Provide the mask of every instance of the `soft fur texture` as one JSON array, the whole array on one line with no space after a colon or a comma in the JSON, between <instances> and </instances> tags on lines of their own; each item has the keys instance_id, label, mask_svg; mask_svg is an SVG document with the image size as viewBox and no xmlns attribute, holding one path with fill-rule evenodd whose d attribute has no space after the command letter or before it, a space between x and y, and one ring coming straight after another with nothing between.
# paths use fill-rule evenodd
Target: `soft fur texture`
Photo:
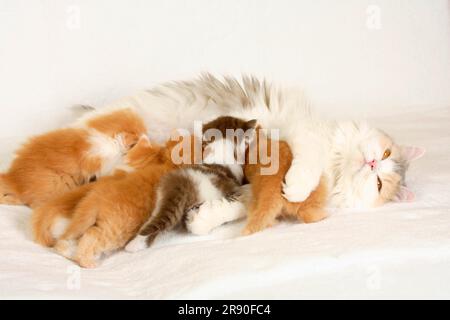
<instances>
[{"instance_id":1,"label":"soft fur texture","mask_svg":"<svg viewBox=\"0 0 450 320\"><path fill-rule=\"evenodd\" d=\"M8 171L0 176L0 204L8 204L12 205L25 204L31 207L36 207L55 197L107 174L122 161L124 155L143 133L144 135L147 130L141 118L131 109L121 109L107 114L91 115L83 121L69 128L57 130L41 135L32 138L19 149Z\"/></svg>"},{"instance_id":2,"label":"soft fur texture","mask_svg":"<svg viewBox=\"0 0 450 320\"><path fill-rule=\"evenodd\" d=\"M252 191L252 196L248 211L247 224L243 232L245 236L262 230L275 224L277 219L283 217L287 217L307 223L316 222L326 218L327 214L325 208L328 196L328 184L325 176L322 177L317 187L311 193L305 201L297 203L293 203L286 200L282 195L282 187L284 178L292 164L293 156L287 143L283 141L279 141L277 158L273 161L279 161L277 173L270 175L263 175L261 169L269 165L263 163L259 157L256 164L247 163L245 167L245 175L251 185ZM265 148L269 156L273 155L272 144L270 140L258 141L253 147L258 149Z\"/></svg>"},{"instance_id":3,"label":"soft fur texture","mask_svg":"<svg viewBox=\"0 0 450 320\"><path fill-rule=\"evenodd\" d=\"M246 162L244 171L246 179L250 182L250 190L242 189L240 201L231 202L224 200L208 202L201 206L198 213L192 217L191 224L203 232L193 232L199 234L205 234L224 223L247 217L247 224L242 233L248 235L261 231L275 224L279 218L286 218L307 223L317 222L327 217L325 208L328 196L328 182L323 176L318 186L305 201L298 203L288 202L282 195L282 186L284 178L292 162L292 154L287 143L283 141L275 143L259 132L247 153ZM260 156L264 155L276 162L277 171L270 175L262 174L263 169L275 165L271 163L266 163L265 159ZM257 156L255 162L249 161L252 153Z\"/></svg>"},{"instance_id":4,"label":"soft fur texture","mask_svg":"<svg viewBox=\"0 0 450 320\"><path fill-rule=\"evenodd\" d=\"M152 145L146 137L142 137L136 146L131 149L127 156L127 165L135 170L128 172L118 169L113 176L102 178L96 182L74 190L54 199L33 211L32 220L35 240L45 246L55 246L56 251L66 257L75 261L82 267L92 268L97 265L96 258L100 255L123 247L136 233L152 211L155 205L156 195L156 189L161 177L177 167L171 160L172 149L179 143L172 140L164 146ZM56 230L62 226L62 230Z\"/></svg>"},{"instance_id":5,"label":"soft fur texture","mask_svg":"<svg viewBox=\"0 0 450 320\"><path fill-rule=\"evenodd\" d=\"M192 224L201 205L210 202L225 199L230 202L237 201L240 191L240 187L243 181L243 163L239 164L238 160L240 156L244 159L247 141L244 136L256 126L255 120L247 122L231 117L221 117L204 125L202 130L204 138L203 144L204 150L204 164L190 165L169 173L162 178L158 188L158 199L153 213L149 216L149 221L142 227L137 237L127 245L126 250L132 252L138 251L147 248L153 243L157 236L164 232L169 231L181 223L189 230L198 234L209 226L199 229L199 224ZM227 132L233 135L227 136Z\"/></svg>"},{"instance_id":6,"label":"soft fur texture","mask_svg":"<svg viewBox=\"0 0 450 320\"><path fill-rule=\"evenodd\" d=\"M363 123L327 121L313 114L302 92L295 90L288 90L251 77L245 77L241 80L229 77L222 79L207 74L195 80L165 84L120 101L119 104L134 108L153 129L149 134L156 139L166 138L173 128L185 128L193 130L195 120L209 121L223 115L227 115L246 120L256 119L262 128L280 130L276 132L269 132L270 138L285 140L288 144L293 156L292 164L285 176L285 182L282 189L284 197L291 202L303 202L319 184L324 175L329 182L331 204L340 207L374 207L392 199L409 200L413 198L413 193L406 188L404 176L408 165L412 158L408 157L409 150L416 150L417 155L423 154L423 149L399 147L386 134ZM391 154L387 159L382 160L386 148L390 148ZM378 165L373 168L367 164L372 161L376 161ZM382 189L378 192L378 177L382 183ZM181 115L173 118L173 114Z\"/></svg>"},{"instance_id":7,"label":"soft fur texture","mask_svg":"<svg viewBox=\"0 0 450 320\"><path fill-rule=\"evenodd\" d=\"M207 75L195 81L166 84L124 100L117 106L86 115L73 127L87 131L91 135L89 141L92 146L90 155L108 157L110 149L103 138L122 128L111 125L116 117L126 112L137 115L137 119L142 118L149 129L149 134L156 139L167 139L173 129L186 128L193 130L195 120L209 121L225 114L248 121L256 118L263 129L269 129L268 134L271 139L287 141L280 144L283 155L278 173L269 176L247 169L248 177L253 183L252 190L256 200L251 206L249 223L244 233L251 233L267 227L280 215L280 210L308 222L319 220L325 216L322 208L326 198L332 205L340 207L373 207L391 200L410 201L415 197L405 185L405 175L409 162L423 155L423 149L397 146L388 135L363 123L327 121L313 115L301 93L278 88L253 78L244 77L242 81L232 78L226 78L222 80ZM283 197L295 206L279 200L278 188L281 188ZM133 136L124 135L125 143L132 143ZM11 185L7 178L3 178L1 185ZM112 168L113 160L103 167ZM10 197L9 190L5 189L4 196ZM229 217L241 216L234 211ZM107 134L96 134L102 129ZM243 206L233 209L241 211ZM204 206L211 208L211 202ZM54 174L60 180L60 174ZM223 202L230 209L229 203ZM102 174L108 170L100 170ZM267 192L273 188L274 192ZM218 219L224 221L231 219Z\"/></svg>"}]
</instances>

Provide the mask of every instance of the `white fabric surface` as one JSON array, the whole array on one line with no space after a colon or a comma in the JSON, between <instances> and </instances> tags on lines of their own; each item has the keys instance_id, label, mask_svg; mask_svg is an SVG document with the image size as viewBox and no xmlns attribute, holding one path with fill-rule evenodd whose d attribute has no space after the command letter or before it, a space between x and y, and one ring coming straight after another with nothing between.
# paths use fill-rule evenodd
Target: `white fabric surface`
<instances>
[{"instance_id":1,"label":"white fabric surface","mask_svg":"<svg viewBox=\"0 0 450 320\"><path fill-rule=\"evenodd\" d=\"M97 270L77 270L72 262L32 242L29 235L29 208L0 206L0 298L164 298L286 298L290 299L307 298L450 298L450 165L450 108L429 109L425 112L412 111L383 118L372 119L372 123L386 130L401 143L415 144L427 148L426 156L411 165L407 178L409 185L418 195L414 203L390 204L375 210L334 212L328 220L312 225L285 223L250 237L237 237L243 222L222 227L204 238L183 234L175 234L159 241L154 248L135 254L120 252L104 260ZM79 273L80 288L70 285Z\"/></svg>"}]
</instances>

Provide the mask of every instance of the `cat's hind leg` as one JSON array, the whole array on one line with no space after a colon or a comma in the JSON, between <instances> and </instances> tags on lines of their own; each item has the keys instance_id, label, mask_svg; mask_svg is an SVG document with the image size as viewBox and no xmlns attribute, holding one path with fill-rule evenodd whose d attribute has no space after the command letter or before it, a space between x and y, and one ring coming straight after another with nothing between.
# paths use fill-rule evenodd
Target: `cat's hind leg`
<instances>
[{"instance_id":1,"label":"cat's hind leg","mask_svg":"<svg viewBox=\"0 0 450 320\"><path fill-rule=\"evenodd\" d=\"M41 206L35 209L32 214L31 219L34 241L42 245L50 247L54 246L58 238L60 238L66 231L75 208L79 202L86 194L92 186L86 185L53 199Z\"/></svg>"},{"instance_id":2,"label":"cat's hind leg","mask_svg":"<svg viewBox=\"0 0 450 320\"><path fill-rule=\"evenodd\" d=\"M75 255L74 254L73 260L78 263L81 267L86 268L97 268L97 260L100 255L104 252L116 249L115 243L110 241L110 236L105 230L100 227L96 226L92 226L87 230L79 240Z\"/></svg>"},{"instance_id":3,"label":"cat's hind leg","mask_svg":"<svg viewBox=\"0 0 450 320\"><path fill-rule=\"evenodd\" d=\"M260 201L252 204L248 213L248 218L246 226L242 232L243 237L251 234L259 232L274 225L283 208L281 201L274 202L270 201Z\"/></svg>"},{"instance_id":4,"label":"cat's hind leg","mask_svg":"<svg viewBox=\"0 0 450 320\"><path fill-rule=\"evenodd\" d=\"M69 259L72 259L76 248L78 239L91 227L96 223L97 215L98 211L95 205L92 205L91 200L87 197L80 202L74 211L71 218L70 223L63 234L58 240L55 245L54 248L58 253Z\"/></svg>"}]
</instances>

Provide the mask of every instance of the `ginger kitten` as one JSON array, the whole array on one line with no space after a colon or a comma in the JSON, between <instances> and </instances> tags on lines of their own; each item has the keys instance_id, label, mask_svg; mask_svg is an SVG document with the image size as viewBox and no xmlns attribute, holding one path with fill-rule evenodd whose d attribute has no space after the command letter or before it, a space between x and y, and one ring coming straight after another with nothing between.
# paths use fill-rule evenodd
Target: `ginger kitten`
<instances>
[{"instance_id":1,"label":"ginger kitten","mask_svg":"<svg viewBox=\"0 0 450 320\"><path fill-rule=\"evenodd\" d=\"M258 158L256 164L246 164L244 170L246 178L251 183L252 196L248 207L246 228L243 231L243 235L248 235L258 232L275 224L278 218L291 218L308 223L316 222L326 218L327 214L325 208L328 196L328 187L326 179L323 175L319 184L311 193L307 199L302 202L293 203L288 201L283 197L282 188L286 174L291 166L293 156L288 144L283 141L279 141L279 157L272 157L271 143L270 139L261 139L262 136L258 135L258 142L252 146L258 149ZM261 169L270 165L262 164L259 149L266 148L268 157L274 161L279 161L278 171L272 175L261 175Z\"/></svg>"},{"instance_id":2,"label":"ginger kitten","mask_svg":"<svg viewBox=\"0 0 450 320\"><path fill-rule=\"evenodd\" d=\"M33 212L32 222L36 242L46 246L54 246L56 251L86 268L93 268L97 266L96 258L100 255L123 247L137 232L154 208L156 199L156 188L162 176L178 167L171 161L171 151L178 142L170 141L164 146L152 145L148 139L144 137L129 151L127 165L135 171L127 172L118 169L113 176L102 178L96 182L79 188L51 201ZM64 222L68 222L67 227L60 228Z\"/></svg>"},{"instance_id":3,"label":"ginger kitten","mask_svg":"<svg viewBox=\"0 0 450 320\"><path fill-rule=\"evenodd\" d=\"M132 109L122 109L106 114L96 114L71 127L57 130L31 138L16 152L16 156L7 172L0 175L0 204L15 205L27 205L31 207L37 207L50 199L107 174L122 161L124 154L138 141L139 137L147 131L143 121Z\"/></svg>"}]
</instances>

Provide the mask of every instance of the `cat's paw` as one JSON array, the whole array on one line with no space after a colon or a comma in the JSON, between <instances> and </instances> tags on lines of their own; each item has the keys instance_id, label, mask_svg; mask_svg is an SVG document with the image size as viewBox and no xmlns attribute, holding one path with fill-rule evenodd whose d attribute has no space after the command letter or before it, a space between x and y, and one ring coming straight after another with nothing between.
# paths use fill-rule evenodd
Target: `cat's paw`
<instances>
[{"instance_id":1,"label":"cat's paw","mask_svg":"<svg viewBox=\"0 0 450 320\"><path fill-rule=\"evenodd\" d=\"M306 200L314 189L317 187L320 179L320 171L316 172L316 170L306 170L294 167L291 167L286 175L285 180L283 184L283 197L290 202L302 202Z\"/></svg>"},{"instance_id":2,"label":"cat's paw","mask_svg":"<svg viewBox=\"0 0 450 320\"><path fill-rule=\"evenodd\" d=\"M186 226L189 231L194 234L199 235L205 235L209 233L216 225L211 221L211 214L213 210L213 202L204 202L198 209L192 210L187 213Z\"/></svg>"},{"instance_id":3,"label":"cat's paw","mask_svg":"<svg viewBox=\"0 0 450 320\"><path fill-rule=\"evenodd\" d=\"M96 260L93 258L83 257L81 257L74 260L79 264L80 267L88 269L93 269L98 267Z\"/></svg>"},{"instance_id":4,"label":"cat's paw","mask_svg":"<svg viewBox=\"0 0 450 320\"><path fill-rule=\"evenodd\" d=\"M244 228L241 232L241 236L249 236L257 232L258 232L258 231L248 227Z\"/></svg>"},{"instance_id":5,"label":"cat's paw","mask_svg":"<svg viewBox=\"0 0 450 320\"><path fill-rule=\"evenodd\" d=\"M59 254L67 258L68 259L73 259L74 256L76 252L77 246L77 244L75 240L60 240L55 244L54 248Z\"/></svg>"},{"instance_id":6,"label":"cat's paw","mask_svg":"<svg viewBox=\"0 0 450 320\"><path fill-rule=\"evenodd\" d=\"M276 220L270 220L252 219L247 223L246 227L242 230L241 235L244 236L248 236L262 231L275 225L276 224Z\"/></svg>"},{"instance_id":7,"label":"cat's paw","mask_svg":"<svg viewBox=\"0 0 450 320\"><path fill-rule=\"evenodd\" d=\"M138 235L131 241L126 245L125 250L126 251L131 253L135 253L136 252L141 251L147 248L146 240L147 238L146 236Z\"/></svg>"}]
</instances>

